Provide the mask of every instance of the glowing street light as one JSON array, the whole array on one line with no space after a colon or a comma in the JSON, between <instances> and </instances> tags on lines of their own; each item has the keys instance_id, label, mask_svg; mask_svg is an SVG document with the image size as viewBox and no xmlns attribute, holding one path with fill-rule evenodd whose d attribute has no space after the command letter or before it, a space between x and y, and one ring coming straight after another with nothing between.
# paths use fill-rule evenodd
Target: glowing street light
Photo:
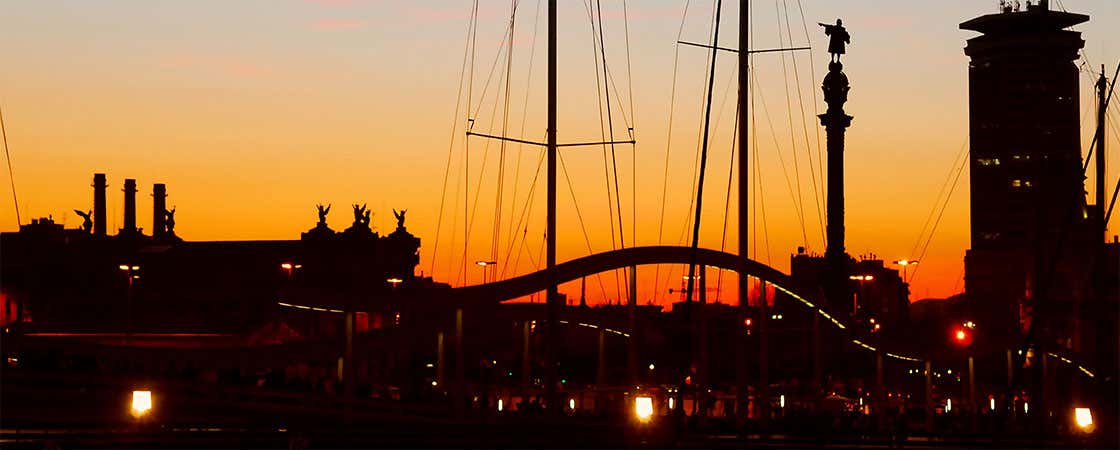
<instances>
[{"instance_id":1,"label":"glowing street light","mask_svg":"<svg viewBox=\"0 0 1120 450\"><path fill-rule=\"evenodd\" d=\"M301 269L303 265L290 262L285 262L280 264L281 269L285 270L290 281L292 279L294 270Z\"/></svg>"},{"instance_id":2,"label":"glowing street light","mask_svg":"<svg viewBox=\"0 0 1120 450\"><path fill-rule=\"evenodd\" d=\"M131 413L133 417L138 419L148 414L153 407L151 391L143 390L136 391L132 391L131 409Z\"/></svg>"},{"instance_id":3,"label":"glowing street light","mask_svg":"<svg viewBox=\"0 0 1120 450\"><path fill-rule=\"evenodd\" d=\"M902 259L900 260L894 261L894 264L901 266L903 271L903 275L902 277L904 282L907 281L907 267L913 265L917 265L919 261L917 260L912 260Z\"/></svg>"},{"instance_id":4,"label":"glowing street light","mask_svg":"<svg viewBox=\"0 0 1120 450\"><path fill-rule=\"evenodd\" d=\"M394 292L398 285L399 284L403 282L403 279L395 277L385 280L392 285L392 290L393 288Z\"/></svg>"},{"instance_id":5,"label":"glowing street light","mask_svg":"<svg viewBox=\"0 0 1120 450\"><path fill-rule=\"evenodd\" d=\"M497 265L497 261L488 261L480 260L475 262L475 264L483 268L483 283L487 283L487 268L490 266Z\"/></svg>"},{"instance_id":6,"label":"glowing street light","mask_svg":"<svg viewBox=\"0 0 1120 450\"><path fill-rule=\"evenodd\" d=\"M1078 407L1074 409L1075 417L1075 421L1077 425L1082 431L1089 432L1093 429L1093 420L1091 410L1090 408Z\"/></svg>"},{"instance_id":7,"label":"glowing street light","mask_svg":"<svg viewBox=\"0 0 1120 450\"><path fill-rule=\"evenodd\" d=\"M648 422L654 413L653 402L652 398L647 396L640 396L635 398L635 413L640 422Z\"/></svg>"}]
</instances>

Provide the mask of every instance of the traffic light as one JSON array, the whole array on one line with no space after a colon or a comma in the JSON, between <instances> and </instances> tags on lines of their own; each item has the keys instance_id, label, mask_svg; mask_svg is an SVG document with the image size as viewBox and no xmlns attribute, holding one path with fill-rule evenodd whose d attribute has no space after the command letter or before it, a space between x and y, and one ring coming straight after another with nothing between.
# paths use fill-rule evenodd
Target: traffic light
<instances>
[{"instance_id":1,"label":"traffic light","mask_svg":"<svg viewBox=\"0 0 1120 450\"><path fill-rule=\"evenodd\" d=\"M953 328L952 337L953 342L959 346L967 346L971 344L972 340L972 333L971 329L961 326Z\"/></svg>"}]
</instances>

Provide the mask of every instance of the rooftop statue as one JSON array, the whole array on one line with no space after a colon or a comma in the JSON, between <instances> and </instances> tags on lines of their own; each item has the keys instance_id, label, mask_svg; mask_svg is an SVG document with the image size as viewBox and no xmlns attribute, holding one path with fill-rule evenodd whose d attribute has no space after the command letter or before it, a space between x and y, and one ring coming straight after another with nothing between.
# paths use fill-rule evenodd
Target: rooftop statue
<instances>
[{"instance_id":1,"label":"rooftop statue","mask_svg":"<svg viewBox=\"0 0 1120 450\"><path fill-rule=\"evenodd\" d=\"M92 218L91 220L92 211L88 211L84 212L76 209L73 211L78 215L83 218L82 230L86 233L91 233L93 225Z\"/></svg>"},{"instance_id":2,"label":"rooftop statue","mask_svg":"<svg viewBox=\"0 0 1120 450\"><path fill-rule=\"evenodd\" d=\"M326 217L330 211L331 205L329 204L325 206L320 204L316 205L318 212L318 226L326 226Z\"/></svg>"},{"instance_id":3,"label":"rooftop statue","mask_svg":"<svg viewBox=\"0 0 1120 450\"><path fill-rule=\"evenodd\" d=\"M354 223L352 224L356 227L364 227L368 228L370 221L370 211L368 211L365 203L361 205L353 204Z\"/></svg>"},{"instance_id":4,"label":"rooftop statue","mask_svg":"<svg viewBox=\"0 0 1120 450\"><path fill-rule=\"evenodd\" d=\"M399 213L394 208L393 213L397 221L397 229L404 229L405 215L407 211L406 209L402 209Z\"/></svg>"},{"instance_id":5,"label":"rooftop statue","mask_svg":"<svg viewBox=\"0 0 1120 450\"><path fill-rule=\"evenodd\" d=\"M828 48L828 52L832 55L832 62L840 63L840 55L845 54L845 44L850 44L850 35L843 26L841 19L837 19L835 25L831 25L820 23L818 24L825 28L825 34L831 37Z\"/></svg>"}]
</instances>

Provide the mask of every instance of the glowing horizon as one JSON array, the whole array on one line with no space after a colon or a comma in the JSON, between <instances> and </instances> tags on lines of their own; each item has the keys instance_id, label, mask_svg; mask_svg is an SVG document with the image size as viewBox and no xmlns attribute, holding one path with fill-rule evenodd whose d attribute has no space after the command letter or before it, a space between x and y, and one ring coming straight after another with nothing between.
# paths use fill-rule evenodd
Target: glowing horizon
<instances>
[{"instance_id":1,"label":"glowing horizon","mask_svg":"<svg viewBox=\"0 0 1120 450\"><path fill-rule=\"evenodd\" d=\"M0 75L0 94L23 223L50 215L72 229L82 222L70 210L92 206L91 174L108 174L108 230L120 228L122 179L138 179L138 225L150 230L152 183L167 183L169 207L177 207L177 234L188 241L294 239L315 225L314 204L332 203L331 227L339 231L349 226L349 203L369 203L376 231L386 234L396 228L390 209L409 209L407 228L423 240L418 271L454 285L480 283L483 273L474 260L496 260L499 279L541 268L544 194L539 181L530 212L524 213L540 149L507 145L500 226L494 227L499 143L470 138L470 163L471 241L464 254L463 165L465 113L454 114L458 100L475 112L475 131L502 133L501 76L483 89L502 42L510 4L486 1L480 8L472 98L458 91L471 4L466 0L400 4L358 0L180 3L51 1L5 5L0 22L0 49L9 65ZM847 251L854 257L873 253L885 261L920 258L911 300L946 297L963 290L963 256L969 246L967 173L961 179L925 255L918 235L957 156L967 144L967 59L961 49L973 33L956 29L960 21L995 12L996 2L859 2L804 2L804 28L799 3L782 12L757 4L755 43L760 48L811 43L813 53L756 56L754 122L765 209L753 213L751 258L786 272L798 245L823 254L823 186L816 151L824 136L814 115L824 109L818 85L825 72L825 38L814 23L842 17L853 36L844 64L853 86L847 109L855 118L847 139ZM683 2L651 1L628 5L624 23L621 2L604 2L603 22L612 86L615 137L634 125L637 147L617 146L624 245L685 245L707 52L674 45L676 40L707 42L712 2L693 2L682 24ZM609 209L602 149L565 149L558 187L559 262L618 245L617 212ZM582 3L561 3L559 140L565 142L601 139L593 36ZM724 216L734 118L735 56L717 59L712 136L700 246L731 251L737 248L734 193L724 236ZM536 141L543 135L544 41L543 6L528 0L518 9L506 134ZM1104 61L1110 73L1120 54L1120 4L1103 0L1067 1L1063 7L1092 16L1082 30L1089 69L1096 71ZM683 267L640 268L639 302L670 303ZM608 272L586 282L590 303L617 300L627 281ZM1094 124L1089 74L1082 77L1083 147L1088 146ZM737 5L726 1L720 33L722 46L736 47ZM4 176L0 231L16 230L9 177ZM735 298L733 275L724 278L722 295ZM660 221L663 181L668 183L664 224ZM450 148L452 161L446 193L441 191ZM569 283L560 289L578 300L579 285ZM1113 131L1109 155L1120 146ZM1112 163L1109 181L1120 173Z\"/></svg>"}]
</instances>

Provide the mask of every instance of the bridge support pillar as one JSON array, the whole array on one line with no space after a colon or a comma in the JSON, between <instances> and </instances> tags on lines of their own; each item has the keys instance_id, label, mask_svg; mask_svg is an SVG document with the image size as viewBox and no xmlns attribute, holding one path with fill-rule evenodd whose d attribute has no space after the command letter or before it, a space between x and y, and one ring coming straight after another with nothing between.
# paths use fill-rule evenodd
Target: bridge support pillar
<instances>
[{"instance_id":1,"label":"bridge support pillar","mask_svg":"<svg viewBox=\"0 0 1120 450\"><path fill-rule=\"evenodd\" d=\"M446 351L445 348L445 332L438 332L436 337L437 339L437 350L436 373L436 382L439 389L446 389L445 364L446 359L445 356Z\"/></svg>"},{"instance_id":2,"label":"bridge support pillar","mask_svg":"<svg viewBox=\"0 0 1120 450\"><path fill-rule=\"evenodd\" d=\"M600 328L598 335L597 360L596 383L598 390L604 390L607 386L606 348L605 339L605 331Z\"/></svg>"},{"instance_id":3,"label":"bridge support pillar","mask_svg":"<svg viewBox=\"0 0 1120 450\"><path fill-rule=\"evenodd\" d=\"M923 406L926 432L932 434L934 431L934 408L932 394L932 369L931 362L927 360L924 364L924 399Z\"/></svg>"},{"instance_id":4,"label":"bridge support pillar","mask_svg":"<svg viewBox=\"0 0 1120 450\"><path fill-rule=\"evenodd\" d=\"M466 403L468 395L465 379L464 361L465 357L465 348L463 336L463 309L458 307L455 311L455 372L454 389L452 390L453 400L457 414L461 416L465 414L467 405Z\"/></svg>"},{"instance_id":5,"label":"bridge support pillar","mask_svg":"<svg viewBox=\"0 0 1120 450\"><path fill-rule=\"evenodd\" d=\"M744 425L749 414L748 407L749 398L748 391L748 376L747 351L749 335L749 327L745 324L748 319L749 293L746 289L739 293L739 305L736 322L732 329L732 337L735 350L735 384L736 398L734 411L736 428L741 429ZM746 278L747 274L739 274L738 276ZM748 283L739 283L740 287Z\"/></svg>"},{"instance_id":6,"label":"bridge support pillar","mask_svg":"<svg viewBox=\"0 0 1120 450\"><path fill-rule=\"evenodd\" d=\"M530 392L531 368L530 348L531 344L531 327L530 320L524 320L522 326L522 340L521 383L521 389L523 402L528 405L528 399Z\"/></svg>"},{"instance_id":7,"label":"bridge support pillar","mask_svg":"<svg viewBox=\"0 0 1120 450\"><path fill-rule=\"evenodd\" d=\"M637 282L636 265L629 268L629 295L627 312L629 333L630 337L627 341L627 363L629 382L631 385L639 383L639 339L637 331Z\"/></svg>"},{"instance_id":8,"label":"bridge support pillar","mask_svg":"<svg viewBox=\"0 0 1120 450\"><path fill-rule=\"evenodd\" d=\"M767 431L770 415L769 390L768 330L769 312L767 294L767 282L760 278L759 313L759 359L760 371L758 383L758 410L760 414L759 426L763 432Z\"/></svg>"},{"instance_id":9,"label":"bridge support pillar","mask_svg":"<svg viewBox=\"0 0 1120 450\"><path fill-rule=\"evenodd\" d=\"M872 403L876 417L876 424L877 430L881 433L886 431L885 422L886 424L887 407L884 377L883 356L882 351L875 353L875 368L876 372L875 379L875 388L873 392L874 398Z\"/></svg>"},{"instance_id":10,"label":"bridge support pillar","mask_svg":"<svg viewBox=\"0 0 1120 450\"><path fill-rule=\"evenodd\" d=\"M968 398L971 409L970 416L970 431L974 434L979 431L978 421L981 408L978 402L978 396L976 390L974 356L968 356Z\"/></svg>"}]
</instances>

